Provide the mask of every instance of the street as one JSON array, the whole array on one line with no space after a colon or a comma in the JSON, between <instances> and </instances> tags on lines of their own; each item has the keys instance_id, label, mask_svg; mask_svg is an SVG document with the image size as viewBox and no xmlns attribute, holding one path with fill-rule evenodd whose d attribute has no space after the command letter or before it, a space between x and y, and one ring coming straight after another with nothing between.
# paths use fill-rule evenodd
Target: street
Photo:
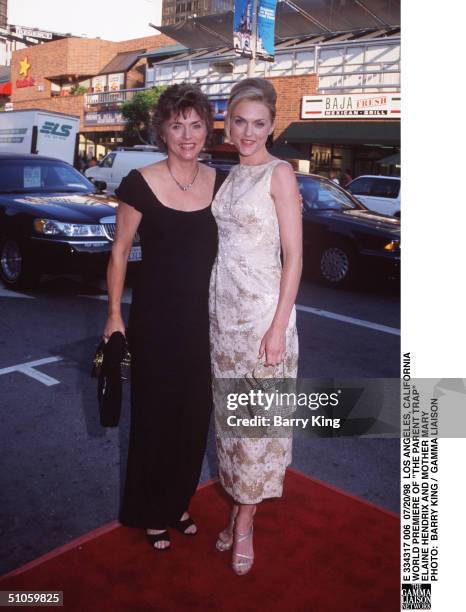
<instances>
[{"instance_id":1,"label":"street","mask_svg":"<svg viewBox=\"0 0 466 612\"><path fill-rule=\"evenodd\" d=\"M1 464L3 556L1 571L7 571L116 518L124 470L129 422L127 401L119 428L103 430L98 421L95 380L90 378L91 360L104 325L106 313L106 295L101 285L85 285L75 277L48 279L33 293L14 293L0 286L0 330ZM344 291L326 288L304 280L297 299L300 352L300 377L356 377L397 378L399 374L399 294L395 284ZM292 466L394 511L398 508L399 441L395 439L347 439L296 441ZM202 476L204 481L216 476L216 458L211 434ZM131 289L125 289L124 314L128 314Z\"/></svg>"}]
</instances>

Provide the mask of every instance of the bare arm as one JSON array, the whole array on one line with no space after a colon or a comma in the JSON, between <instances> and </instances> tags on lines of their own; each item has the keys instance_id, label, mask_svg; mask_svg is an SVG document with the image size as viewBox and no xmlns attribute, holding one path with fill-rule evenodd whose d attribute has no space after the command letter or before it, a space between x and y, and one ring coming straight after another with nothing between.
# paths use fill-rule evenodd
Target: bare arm
<instances>
[{"instance_id":1,"label":"bare arm","mask_svg":"<svg viewBox=\"0 0 466 612\"><path fill-rule=\"evenodd\" d=\"M259 357L266 356L265 365L276 365L284 360L285 346L285 335L292 309L295 302L302 271L302 210L298 185L292 168L284 164L278 164L273 171L271 185L271 194L274 200L279 226L281 246L283 255L283 267L280 285L279 297L273 320L261 343Z\"/></svg>"},{"instance_id":2,"label":"bare arm","mask_svg":"<svg viewBox=\"0 0 466 612\"><path fill-rule=\"evenodd\" d=\"M120 201L117 211L116 224L116 233L107 270L108 302L108 318L104 329L103 336L108 337L115 331L121 331L124 335L125 327L121 313L121 301L126 273L128 256L133 243L134 236L141 220L142 214L134 208Z\"/></svg>"}]
</instances>

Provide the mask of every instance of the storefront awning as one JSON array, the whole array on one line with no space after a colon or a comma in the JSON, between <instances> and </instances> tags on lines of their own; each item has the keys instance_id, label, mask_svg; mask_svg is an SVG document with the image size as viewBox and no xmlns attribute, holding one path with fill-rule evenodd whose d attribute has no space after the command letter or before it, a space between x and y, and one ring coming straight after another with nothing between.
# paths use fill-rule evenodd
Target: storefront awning
<instances>
[{"instance_id":1,"label":"storefront awning","mask_svg":"<svg viewBox=\"0 0 466 612\"><path fill-rule=\"evenodd\" d=\"M105 66L99 73L100 75L125 72L129 71L134 64L138 61L142 54L147 50L144 49L135 51L123 52L118 53L109 63L108 62Z\"/></svg>"},{"instance_id":2,"label":"storefront awning","mask_svg":"<svg viewBox=\"0 0 466 612\"><path fill-rule=\"evenodd\" d=\"M10 96L12 93L12 83L10 82L6 82L4 83L0 83L0 95L6 95Z\"/></svg>"},{"instance_id":3,"label":"storefront awning","mask_svg":"<svg viewBox=\"0 0 466 612\"><path fill-rule=\"evenodd\" d=\"M173 44L146 51L146 52L141 54L139 58L148 57L146 58L158 59L162 57L169 56L177 55L185 52L189 49L183 45L179 44Z\"/></svg>"},{"instance_id":4,"label":"storefront awning","mask_svg":"<svg viewBox=\"0 0 466 612\"><path fill-rule=\"evenodd\" d=\"M385 122L367 121L320 121L306 122L291 123L278 138L279 142L294 143L325 144L358 144L400 146L400 123L396 121Z\"/></svg>"},{"instance_id":5,"label":"storefront awning","mask_svg":"<svg viewBox=\"0 0 466 612\"><path fill-rule=\"evenodd\" d=\"M400 0L338 0L283 0L277 3L275 19L275 43L295 37L322 35L328 37L347 32L362 32L366 30L390 29L400 27ZM159 25L149 24L154 28L192 50L204 48L214 48L224 44L233 48L233 10L225 12L197 17L190 17L172 25Z\"/></svg>"},{"instance_id":6,"label":"storefront awning","mask_svg":"<svg viewBox=\"0 0 466 612\"><path fill-rule=\"evenodd\" d=\"M271 154L281 159L291 159L308 160L310 155L305 154L291 146L282 142L276 142L270 150Z\"/></svg>"}]
</instances>

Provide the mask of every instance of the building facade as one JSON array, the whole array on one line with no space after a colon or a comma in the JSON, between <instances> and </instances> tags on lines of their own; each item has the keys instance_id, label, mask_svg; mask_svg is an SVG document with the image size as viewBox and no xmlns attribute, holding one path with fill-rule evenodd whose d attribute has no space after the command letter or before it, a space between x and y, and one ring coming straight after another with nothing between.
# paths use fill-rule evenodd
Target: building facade
<instances>
[{"instance_id":1,"label":"building facade","mask_svg":"<svg viewBox=\"0 0 466 612\"><path fill-rule=\"evenodd\" d=\"M121 102L128 98L125 92L135 92L145 87L146 59L143 55L149 50L156 50L174 42L163 34L120 42L72 37L16 51L11 66L11 80L12 84L11 103L14 110L35 108L80 116L80 150L90 156L98 156L123 143L124 122L120 113Z\"/></svg>"},{"instance_id":2,"label":"building facade","mask_svg":"<svg viewBox=\"0 0 466 612\"><path fill-rule=\"evenodd\" d=\"M278 93L277 112L273 141L296 153L292 163L301 170L329 174L331 170L343 173L347 169L353 176L368 173L399 174L400 118L400 27L388 26L358 29L339 33L303 35L276 42L274 62L256 61L252 74L270 80ZM155 86L186 82L197 83L210 98L215 112L215 139L210 153L218 157L235 156L233 148L224 141L223 123L229 93L235 82L248 76L249 60L237 55L231 45L196 47L196 37L190 43L170 25L173 38L161 35L117 43L95 39L70 38L15 52L12 66L13 108L42 108L81 116L81 150L96 157L122 144L135 144L124 141L124 122L120 106L137 92ZM26 68L26 76L18 73Z\"/></svg>"},{"instance_id":3,"label":"building facade","mask_svg":"<svg viewBox=\"0 0 466 612\"><path fill-rule=\"evenodd\" d=\"M7 24L7 0L0 0L0 28L6 28Z\"/></svg>"},{"instance_id":4,"label":"building facade","mask_svg":"<svg viewBox=\"0 0 466 612\"><path fill-rule=\"evenodd\" d=\"M367 173L398 174L400 164L393 163L387 166L380 162L399 153L400 139L400 28L378 29L373 32L359 31L338 36L308 36L276 44L275 62L257 61L253 75L271 80L277 92L277 115L273 137L275 142L287 144L297 150L301 159L296 165L301 169L327 174L332 170L339 172L349 170L353 175ZM223 143L223 118L229 93L234 83L248 75L248 60L238 56L228 47L213 49L197 49L148 64L146 70L146 86L177 83L185 81L197 82L212 100L216 113L216 142L213 149L215 154L228 154L232 149Z\"/></svg>"},{"instance_id":5,"label":"building facade","mask_svg":"<svg viewBox=\"0 0 466 612\"><path fill-rule=\"evenodd\" d=\"M220 14L232 9L234 4L233 0L163 0L162 11L162 25L172 25L180 22L192 17L201 17L207 15Z\"/></svg>"}]
</instances>

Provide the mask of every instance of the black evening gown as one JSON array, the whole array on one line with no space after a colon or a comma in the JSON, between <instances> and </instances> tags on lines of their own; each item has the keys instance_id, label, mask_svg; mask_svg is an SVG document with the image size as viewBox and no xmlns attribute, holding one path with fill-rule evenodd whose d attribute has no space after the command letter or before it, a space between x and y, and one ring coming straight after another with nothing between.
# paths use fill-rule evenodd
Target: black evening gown
<instances>
[{"instance_id":1,"label":"black evening gown","mask_svg":"<svg viewBox=\"0 0 466 612\"><path fill-rule=\"evenodd\" d=\"M190 212L175 210L158 200L141 174L133 169L115 192L118 198L143 213L139 229L142 251L142 259L134 287L127 334L131 355L131 421L126 478L119 521L125 526L162 529L179 519L188 506L198 484L205 450L212 404L208 301L210 273L217 253L217 227L210 207ZM217 171L214 193L218 190L226 175Z\"/></svg>"}]
</instances>

